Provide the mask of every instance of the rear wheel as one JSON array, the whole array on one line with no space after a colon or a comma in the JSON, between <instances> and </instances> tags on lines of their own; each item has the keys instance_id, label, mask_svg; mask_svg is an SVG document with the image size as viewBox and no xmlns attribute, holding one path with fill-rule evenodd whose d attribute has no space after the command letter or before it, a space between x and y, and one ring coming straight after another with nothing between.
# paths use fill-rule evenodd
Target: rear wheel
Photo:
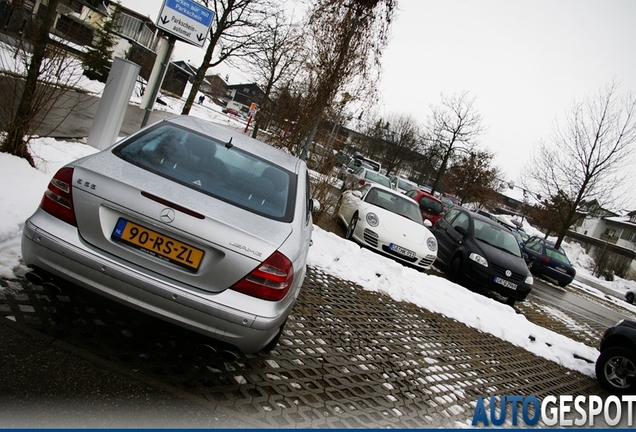
<instances>
[{"instance_id":1,"label":"rear wheel","mask_svg":"<svg viewBox=\"0 0 636 432\"><path fill-rule=\"evenodd\" d=\"M568 283L566 282L558 282L558 284L560 287L564 287L568 285Z\"/></svg>"},{"instance_id":2,"label":"rear wheel","mask_svg":"<svg viewBox=\"0 0 636 432\"><path fill-rule=\"evenodd\" d=\"M616 394L632 393L636 388L636 351L620 346L615 346L606 349L600 355L596 363L596 375L601 386L611 393Z\"/></svg>"},{"instance_id":3,"label":"rear wheel","mask_svg":"<svg viewBox=\"0 0 636 432\"><path fill-rule=\"evenodd\" d=\"M511 297L508 297L506 301L506 305L513 307L516 301L517 300Z\"/></svg>"},{"instance_id":4,"label":"rear wheel","mask_svg":"<svg viewBox=\"0 0 636 432\"><path fill-rule=\"evenodd\" d=\"M358 215L358 213L355 213L352 218L348 226L347 225L347 230L345 234L345 238L351 240L354 232L357 225Z\"/></svg>"},{"instance_id":5,"label":"rear wheel","mask_svg":"<svg viewBox=\"0 0 636 432\"><path fill-rule=\"evenodd\" d=\"M634 302L634 298L635 296L633 292L628 292L626 296L626 300L628 303L633 304Z\"/></svg>"}]
</instances>

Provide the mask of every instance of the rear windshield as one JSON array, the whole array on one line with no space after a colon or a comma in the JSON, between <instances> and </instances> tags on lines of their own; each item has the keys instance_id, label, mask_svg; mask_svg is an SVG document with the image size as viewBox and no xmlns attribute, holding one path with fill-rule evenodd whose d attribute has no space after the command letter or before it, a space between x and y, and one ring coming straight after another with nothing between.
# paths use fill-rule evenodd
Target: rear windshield
<instances>
[{"instance_id":1,"label":"rear windshield","mask_svg":"<svg viewBox=\"0 0 636 432\"><path fill-rule=\"evenodd\" d=\"M571 264L568 259L564 252L548 247L546 247L545 251L547 256L560 262L566 264L571 265Z\"/></svg>"},{"instance_id":2,"label":"rear windshield","mask_svg":"<svg viewBox=\"0 0 636 432\"><path fill-rule=\"evenodd\" d=\"M420 198L419 203L421 209L430 213L437 215L441 214L443 210L443 204L436 200L429 197L424 196Z\"/></svg>"},{"instance_id":3,"label":"rear windshield","mask_svg":"<svg viewBox=\"0 0 636 432\"><path fill-rule=\"evenodd\" d=\"M225 144L211 137L201 135L192 131L168 124L161 124L145 133L136 137L113 150L114 154L128 162L188 187L261 215L284 221L291 221L293 217L296 183L295 175L262 159L231 146L227 148Z\"/></svg>"}]
</instances>

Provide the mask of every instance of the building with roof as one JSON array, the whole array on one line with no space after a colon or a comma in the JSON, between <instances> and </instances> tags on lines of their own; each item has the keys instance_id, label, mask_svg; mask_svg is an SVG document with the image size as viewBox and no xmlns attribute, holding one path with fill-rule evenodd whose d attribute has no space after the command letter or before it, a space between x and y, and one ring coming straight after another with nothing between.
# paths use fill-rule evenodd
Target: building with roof
<instances>
[{"instance_id":1,"label":"building with roof","mask_svg":"<svg viewBox=\"0 0 636 432\"><path fill-rule=\"evenodd\" d=\"M254 103L259 106L262 106L265 96L265 94L256 83L248 83L244 84L227 85L228 91L226 95L226 99L228 104L227 106L232 108L247 115L249 112L251 104Z\"/></svg>"},{"instance_id":2,"label":"building with roof","mask_svg":"<svg viewBox=\"0 0 636 432\"><path fill-rule=\"evenodd\" d=\"M579 224L573 228L574 231L627 249L636 250L636 211L632 211L622 215L608 214L600 217L590 214L581 219Z\"/></svg>"}]
</instances>

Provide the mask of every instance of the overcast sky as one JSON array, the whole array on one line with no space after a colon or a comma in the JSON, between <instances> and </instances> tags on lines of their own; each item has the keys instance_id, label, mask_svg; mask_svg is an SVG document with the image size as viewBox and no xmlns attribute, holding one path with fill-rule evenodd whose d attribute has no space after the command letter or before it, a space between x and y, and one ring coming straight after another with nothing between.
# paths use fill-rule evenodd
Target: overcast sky
<instances>
[{"instance_id":1,"label":"overcast sky","mask_svg":"<svg viewBox=\"0 0 636 432\"><path fill-rule=\"evenodd\" d=\"M424 124L432 106L440 104L441 94L450 95L466 92L476 97L476 109L481 113L486 130L479 142L496 154L495 163L503 172L506 180L519 181L518 174L530 155L532 147L542 138L547 138L557 118L566 114L573 103L597 93L613 80L621 84L621 93L636 92L636 0L398 0L398 11L392 29L392 38L383 58L383 78L380 84L383 114L409 113ZM148 15L155 20L162 4L161 0L121 0L124 6ZM196 66L200 63L205 50L178 42L173 53L173 60L188 60ZM231 84L250 80L248 76L222 66L211 70L224 76L228 73ZM631 207L636 210L636 192Z\"/></svg>"}]
</instances>

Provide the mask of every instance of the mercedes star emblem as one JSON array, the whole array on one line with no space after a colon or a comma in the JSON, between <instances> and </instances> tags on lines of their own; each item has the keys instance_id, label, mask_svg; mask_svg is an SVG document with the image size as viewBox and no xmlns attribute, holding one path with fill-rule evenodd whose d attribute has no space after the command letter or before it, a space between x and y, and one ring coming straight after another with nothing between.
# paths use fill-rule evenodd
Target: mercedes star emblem
<instances>
[{"instance_id":1,"label":"mercedes star emblem","mask_svg":"<svg viewBox=\"0 0 636 432\"><path fill-rule=\"evenodd\" d=\"M160 220L165 223L171 223L174 221L175 217L175 211L170 208L166 208L161 211L160 216Z\"/></svg>"}]
</instances>

